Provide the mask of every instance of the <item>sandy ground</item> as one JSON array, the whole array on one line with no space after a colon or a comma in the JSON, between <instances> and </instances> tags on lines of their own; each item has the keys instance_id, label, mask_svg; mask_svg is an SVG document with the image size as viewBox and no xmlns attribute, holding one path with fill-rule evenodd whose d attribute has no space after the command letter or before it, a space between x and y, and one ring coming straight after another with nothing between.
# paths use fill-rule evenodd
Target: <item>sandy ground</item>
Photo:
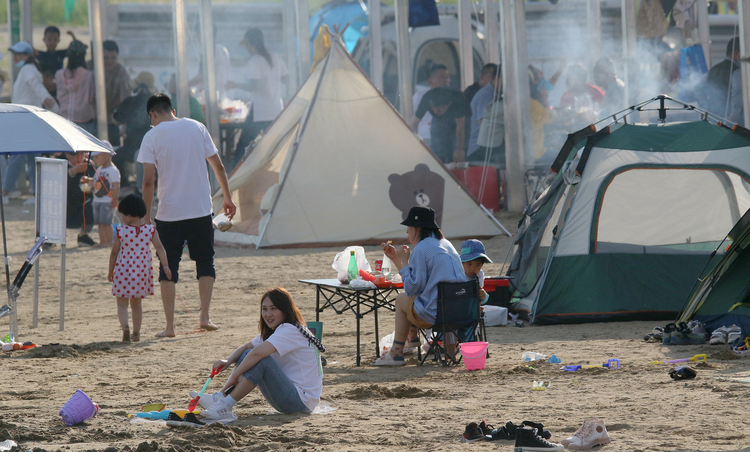
<instances>
[{"instance_id":1,"label":"sandy ground","mask_svg":"<svg viewBox=\"0 0 750 452\"><path fill-rule=\"evenodd\" d=\"M156 423L129 423L127 416L149 402L167 403L168 408L186 408L190 400L189 391L202 388L214 359L222 358L257 334L259 296L268 288L281 285L289 289L307 320L314 320L315 291L297 279L336 277L330 266L337 249L254 250L218 248L216 265L219 274L210 314L221 330L210 333L193 333L198 307L197 287L191 262L183 266L177 304L178 337L158 340L152 336L163 328L163 313L159 297L146 299L141 343L121 343L115 303L105 276L109 249L77 249L74 230L68 236L65 331L58 331L60 247L45 252L41 259L40 326L31 330L32 286L30 279L18 301L20 338L40 344L60 344L0 355L0 441L13 438L23 450L72 451L316 450L329 451L410 450L512 450L512 442L459 443L466 423L484 419L495 426L525 420L542 421L558 441L571 435L586 417L602 417L606 422L613 442L603 449L610 451L673 450L695 451L734 450L750 447L744 424L750 385L731 379L750 375L749 360L736 358L725 346L666 346L644 343L641 338L655 323L639 322L537 327L488 327L491 355L484 370L468 372L461 367L416 366L412 360L403 368L355 367L355 318L349 313L338 315L328 309L321 314L329 364L325 369L323 399L335 412L309 416L268 414L269 406L259 394L251 394L236 406L237 422L198 429L174 428ZM12 200L7 209L7 226L13 276L33 241L33 209ZM99 416L74 427L65 426L56 412L77 389L83 389L102 408ZM622 360L621 370L601 369L568 373L547 362L525 367L520 355L526 350L557 354L565 364L601 363L612 357ZM697 365L698 377L686 383L670 380L667 365L644 365L649 360L688 357L698 353L709 354L708 363ZM371 315L362 320L364 363L375 358L374 323ZM506 236L486 241L489 254L501 263L511 242ZM380 315L381 336L393 330L393 313ZM552 381L548 391L530 391L534 380ZM500 274L502 263L485 266L488 274ZM381 257L377 247L366 247L369 260ZM220 374L208 390L217 390L224 384ZM506 226L513 227L518 217L501 217ZM7 328L7 318L1 319L0 327Z\"/></svg>"}]
</instances>

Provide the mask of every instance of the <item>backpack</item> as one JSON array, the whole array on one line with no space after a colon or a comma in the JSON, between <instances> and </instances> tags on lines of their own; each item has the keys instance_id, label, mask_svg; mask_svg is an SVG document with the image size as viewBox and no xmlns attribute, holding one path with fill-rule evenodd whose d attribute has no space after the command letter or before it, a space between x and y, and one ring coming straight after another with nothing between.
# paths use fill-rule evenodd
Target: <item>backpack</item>
<instances>
[{"instance_id":1,"label":"backpack","mask_svg":"<svg viewBox=\"0 0 750 452\"><path fill-rule=\"evenodd\" d=\"M151 95L147 89L143 89L140 86L134 96L124 99L120 105L114 110L113 118L119 122L127 125L127 128L132 131L137 130L147 129L151 126L151 122L146 110L147 102Z\"/></svg>"}]
</instances>

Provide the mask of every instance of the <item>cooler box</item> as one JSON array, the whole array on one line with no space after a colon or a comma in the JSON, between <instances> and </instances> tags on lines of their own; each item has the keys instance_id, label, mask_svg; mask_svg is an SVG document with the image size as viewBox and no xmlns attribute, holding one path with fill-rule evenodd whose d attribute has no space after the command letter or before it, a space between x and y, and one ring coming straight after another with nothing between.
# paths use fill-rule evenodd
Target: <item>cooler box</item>
<instances>
[{"instance_id":1,"label":"cooler box","mask_svg":"<svg viewBox=\"0 0 750 452\"><path fill-rule=\"evenodd\" d=\"M509 307L511 298L510 287L510 277L502 276L498 277L486 277L484 280L484 285L483 289L488 293L489 299L486 305L490 305L504 307Z\"/></svg>"},{"instance_id":2,"label":"cooler box","mask_svg":"<svg viewBox=\"0 0 750 452\"><path fill-rule=\"evenodd\" d=\"M452 172L462 185L467 188L470 193L483 205L490 211L500 211L500 205L499 203L500 197L497 175L497 169L492 166L472 166L465 168L455 168L451 170ZM482 191L480 191L483 176L486 177L485 183Z\"/></svg>"}]
</instances>

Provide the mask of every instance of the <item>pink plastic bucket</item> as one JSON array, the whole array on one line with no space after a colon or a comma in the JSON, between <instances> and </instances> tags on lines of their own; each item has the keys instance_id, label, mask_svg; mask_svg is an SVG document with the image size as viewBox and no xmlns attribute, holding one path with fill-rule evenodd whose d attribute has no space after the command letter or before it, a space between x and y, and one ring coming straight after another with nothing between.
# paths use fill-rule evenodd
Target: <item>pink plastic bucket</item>
<instances>
[{"instance_id":1,"label":"pink plastic bucket","mask_svg":"<svg viewBox=\"0 0 750 452\"><path fill-rule=\"evenodd\" d=\"M460 350L462 355L466 370L480 370L485 368L487 354L488 342L468 342L460 344Z\"/></svg>"}]
</instances>

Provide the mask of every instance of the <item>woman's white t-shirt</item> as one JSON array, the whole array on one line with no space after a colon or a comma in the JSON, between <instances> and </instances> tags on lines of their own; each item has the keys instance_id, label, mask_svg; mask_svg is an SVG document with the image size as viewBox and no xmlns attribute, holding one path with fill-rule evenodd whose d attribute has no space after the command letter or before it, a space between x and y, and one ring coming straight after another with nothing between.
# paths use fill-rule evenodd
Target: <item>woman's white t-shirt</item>
<instances>
[{"instance_id":1,"label":"woman's white t-shirt","mask_svg":"<svg viewBox=\"0 0 750 452\"><path fill-rule=\"evenodd\" d=\"M322 391L322 380L323 374L318 351L316 347L310 343L294 325L287 323L281 323L267 341L278 350L270 355L297 389L300 399L310 411L313 411L319 402ZM264 342L259 334L252 340L252 346L257 347Z\"/></svg>"},{"instance_id":2,"label":"woman's white t-shirt","mask_svg":"<svg viewBox=\"0 0 750 452\"><path fill-rule=\"evenodd\" d=\"M248 79L259 81L259 87L258 91L253 92L252 99L253 119L257 122L273 121L279 115L283 108L283 101L281 95L281 77L288 75L287 68L282 58L277 53L269 52L274 65L270 66L265 58L259 54L253 54L248 63L247 72Z\"/></svg>"}]
</instances>

